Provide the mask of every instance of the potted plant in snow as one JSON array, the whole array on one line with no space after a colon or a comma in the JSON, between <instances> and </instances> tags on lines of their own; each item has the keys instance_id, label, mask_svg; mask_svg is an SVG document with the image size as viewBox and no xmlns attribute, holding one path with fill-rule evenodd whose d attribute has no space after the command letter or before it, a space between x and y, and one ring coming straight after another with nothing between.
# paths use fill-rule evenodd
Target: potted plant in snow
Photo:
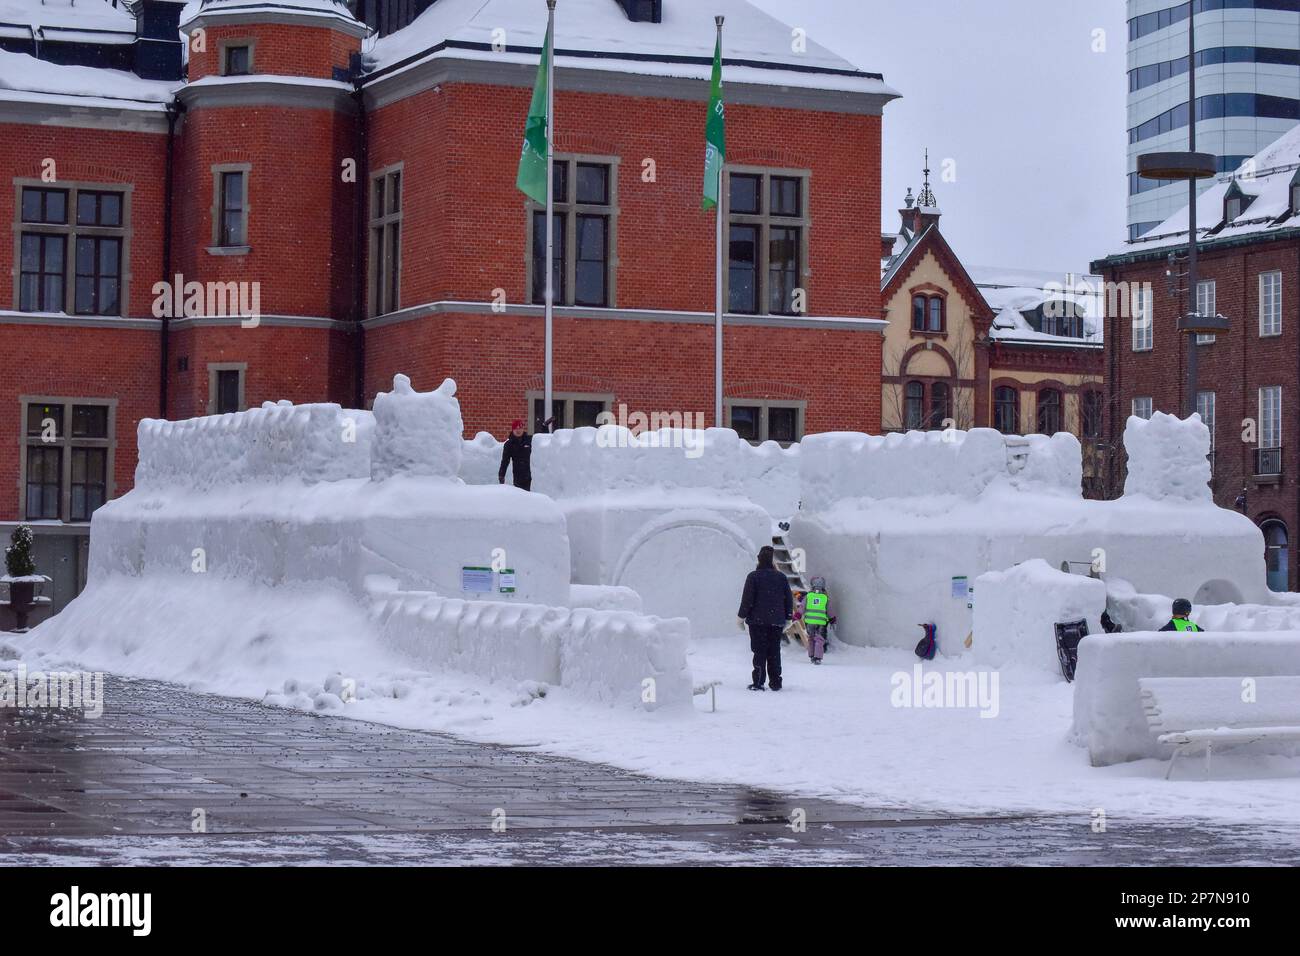
<instances>
[{"instance_id":1,"label":"potted plant in snow","mask_svg":"<svg viewBox=\"0 0 1300 956\"><path fill-rule=\"evenodd\" d=\"M34 534L28 525L20 525L11 533L11 543L5 551L6 575L0 580L9 585L10 605L16 617L16 628L21 631L26 629L29 612L34 603L35 586L44 581L44 577L36 573L36 568L31 552Z\"/></svg>"}]
</instances>

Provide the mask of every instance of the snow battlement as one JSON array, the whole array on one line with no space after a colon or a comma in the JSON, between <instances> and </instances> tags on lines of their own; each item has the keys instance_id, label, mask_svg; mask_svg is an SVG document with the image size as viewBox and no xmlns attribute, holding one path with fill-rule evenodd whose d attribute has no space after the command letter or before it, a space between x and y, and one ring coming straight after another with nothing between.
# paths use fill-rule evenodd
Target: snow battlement
<instances>
[{"instance_id":1,"label":"snow battlement","mask_svg":"<svg viewBox=\"0 0 1300 956\"><path fill-rule=\"evenodd\" d=\"M139 456L135 479L137 489L176 488L198 490L249 483L274 483L296 480L309 484L369 476L371 468L371 441L374 430L374 417L367 411L345 410L333 403L296 405L269 402L257 409L178 421L143 419L136 430Z\"/></svg>"},{"instance_id":2,"label":"snow battlement","mask_svg":"<svg viewBox=\"0 0 1300 956\"><path fill-rule=\"evenodd\" d=\"M461 468L463 423L456 395L456 382L448 378L433 392L421 393L414 390L408 376L399 374L394 377L392 392L377 393L374 403L375 436L371 448L370 476L377 481L398 475L456 479Z\"/></svg>"},{"instance_id":3,"label":"snow battlement","mask_svg":"<svg viewBox=\"0 0 1300 956\"><path fill-rule=\"evenodd\" d=\"M1009 438L992 429L981 428L968 431L913 432L874 436L858 433L825 433L806 437L801 445L800 476L803 511L825 510L846 499L883 499L937 497L975 499L1000 478L1015 488L1081 496L1082 459L1079 441L1068 433Z\"/></svg>"},{"instance_id":4,"label":"snow battlement","mask_svg":"<svg viewBox=\"0 0 1300 956\"><path fill-rule=\"evenodd\" d=\"M1127 421L1123 438L1127 459L1127 474L1123 494L1211 503L1213 497L1209 487L1211 472L1208 456L1210 449L1210 433L1198 414L1184 420L1172 415L1156 411L1149 421L1132 415Z\"/></svg>"}]
</instances>

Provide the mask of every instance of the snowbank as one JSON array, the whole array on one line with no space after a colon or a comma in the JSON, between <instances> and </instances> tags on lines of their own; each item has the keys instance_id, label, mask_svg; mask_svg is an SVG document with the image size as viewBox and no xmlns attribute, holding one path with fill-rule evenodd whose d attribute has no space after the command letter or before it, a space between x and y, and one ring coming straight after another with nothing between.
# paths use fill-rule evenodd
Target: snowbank
<instances>
[{"instance_id":1,"label":"snowbank","mask_svg":"<svg viewBox=\"0 0 1300 956\"><path fill-rule=\"evenodd\" d=\"M622 611L605 611L445 599L432 594L398 593L391 594L377 611L383 643L431 670L452 669L495 679L529 680L570 689L604 703L656 707L690 705L692 686L685 656L690 627L684 619L664 620Z\"/></svg>"},{"instance_id":2,"label":"snowbank","mask_svg":"<svg viewBox=\"0 0 1300 956\"><path fill-rule=\"evenodd\" d=\"M987 572L974 580L973 649L976 662L998 668L1013 664L1032 667L1059 675L1060 669L1056 650L1054 624L1086 619L1090 634L1100 631L1100 616L1106 608L1106 585L1099 579L1059 571L1040 559L1032 559L1004 572Z\"/></svg>"},{"instance_id":3,"label":"snowbank","mask_svg":"<svg viewBox=\"0 0 1300 956\"><path fill-rule=\"evenodd\" d=\"M1251 677L1300 675L1300 634L1295 632L1215 633L1142 632L1107 635L1090 635L1081 642L1074 691L1074 713L1071 737L1077 745L1087 747L1093 767L1152 757L1169 758L1173 747L1159 744L1149 728L1141 702L1137 679L1147 677Z\"/></svg>"},{"instance_id":4,"label":"snowbank","mask_svg":"<svg viewBox=\"0 0 1300 956\"><path fill-rule=\"evenodd\" d=\"M371 456L371 477L378 482L396 475L455 479L461 467L463 423L458 403L455 399L456 383L448 378L434 392L415 393L408 376L399 373L395 377L392 391L378 394L373 404L376 438Z\"/></svg>"}]
</instances>

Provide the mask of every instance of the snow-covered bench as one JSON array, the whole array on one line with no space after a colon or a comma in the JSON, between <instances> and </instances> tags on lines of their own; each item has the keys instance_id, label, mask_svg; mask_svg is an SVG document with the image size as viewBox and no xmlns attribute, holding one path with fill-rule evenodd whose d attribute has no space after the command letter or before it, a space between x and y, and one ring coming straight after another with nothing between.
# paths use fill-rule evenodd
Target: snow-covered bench
<instances>
[{"instance_id":1,"label":"snow-covered bench","mask_svg":"<svg viewBox=\"0 0 1300 956\"><path fill-rule=\"evenodd\" d=\"M1165 778L1170 778L1176 759L1185 752L1204 748L1208 773L1214 748L1247 744L1263 740L1290 741L1294 745L1300 741L1300 676L1273 676L1254 678L1222 677L1168 677L1139 679L1140 694L1149 726L1161 743L1175 746Z\"/></svg>"}]
</instances>

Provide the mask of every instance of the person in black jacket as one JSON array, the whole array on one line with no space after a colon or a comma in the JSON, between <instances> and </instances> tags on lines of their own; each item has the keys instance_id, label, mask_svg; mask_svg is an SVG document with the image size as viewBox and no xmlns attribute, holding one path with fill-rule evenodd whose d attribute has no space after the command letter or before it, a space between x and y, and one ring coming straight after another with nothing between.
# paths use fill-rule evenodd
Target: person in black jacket
<instances>
[{"instance_id":1,"label":"person in black jacket","mask_svg":"<svg viewBox=\"0 0 1300 956\"><path fill-rule=\"evenodd\" d=\"M747 575L738 616L738 625L742 630L748 625L753 661L752 681L749 690L762 691L766 680L773 691L779 691L782 685L781 642L784 628L793 616L793 598L787 577L774 567L774 549L767 545L759 551L757 568Z\"/></svg>"},{"instance_id":2,"label":"person in black jacket","mask_svg":"<svg viewBox=\"0 0 1300 956\"><path fill-rule=\"evenodd\" d=\"M511 433L504 443L499 473L499 483L504 484L506 471L508 466L512 469L513 485L526 491L531 491L531 458L532 436L526 433L523 420L514 420Z\"/></svg>"}]
</instances>

